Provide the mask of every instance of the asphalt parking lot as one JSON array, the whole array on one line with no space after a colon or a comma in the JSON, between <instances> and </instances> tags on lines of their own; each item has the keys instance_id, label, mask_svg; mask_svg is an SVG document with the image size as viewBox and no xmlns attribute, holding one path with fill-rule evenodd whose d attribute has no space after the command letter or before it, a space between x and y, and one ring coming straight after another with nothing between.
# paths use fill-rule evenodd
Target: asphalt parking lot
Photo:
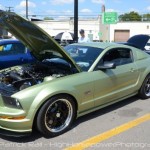
<instances>
[{"instance_id":1,"label":"asphalt parking lot","mask_svg":"<svg viewBox=\"0 0 150 150\"><path fill-rule=\"evenodd\" d=\"M41 149L45 150L49 149L54 150L64 149L68 150L81 149L89 149L87 150L93 149L97 150L102 148L105 149L109 149L113 150L120 149L126 150L127 149L144 149L146 150L150 148L150 140L149 142L150 133L149 129L150 123L150 99L146 100L142 100L137 97L132 97L116 104L94 112L79 118L75 122L73 126L69 131L62 135L54 138L45 138L35 131L29 137L17 138L12 137L0 136L0 149L4 150L16 150L20 149L24 150L28 149L33 150L31 149L41 150Z\"/></svg>"}]
</instances>

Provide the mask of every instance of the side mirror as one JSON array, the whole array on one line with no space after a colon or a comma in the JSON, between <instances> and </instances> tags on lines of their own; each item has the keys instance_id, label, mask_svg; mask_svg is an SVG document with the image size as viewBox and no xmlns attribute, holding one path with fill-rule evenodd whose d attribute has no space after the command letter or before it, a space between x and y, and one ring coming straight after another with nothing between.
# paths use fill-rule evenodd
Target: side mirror
<instances>
[{"instance_id":1,"label":"side mirror","mask_svg":"<svg viewBox=\"0 0 150 150\"><path fill-rule=\"evenodd\" d=\"M103 65L100 65L96 68L99 70L113 69L117 68L116 67L116 64L113 62L108 62Z\"/></svg>"}]
</instances>

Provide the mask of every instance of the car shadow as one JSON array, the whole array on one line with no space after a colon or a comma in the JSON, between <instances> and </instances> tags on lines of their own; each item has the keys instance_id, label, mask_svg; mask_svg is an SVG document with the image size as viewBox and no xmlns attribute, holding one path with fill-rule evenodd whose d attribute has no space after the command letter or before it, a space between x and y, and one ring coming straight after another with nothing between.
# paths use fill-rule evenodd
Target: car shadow
<instances>
[{"instance_id":1,"label":"car shadow","mask_svg":"<svg viewBox=\"0 0 150 150\"><path fill-rule=\"evenodd\" d=\"M138 100L140 100L138 96L135 96L128 98L124 100L111 105L98 110L85 115L81 117L76 120L72 127L72 129L74 128L83 122L85 122L91 119L101 116L113 111L125 106Z\"/></svg>"},{"instance_id":2,"label":"car shadow","mask_svg":"<svg viewBox=\"0 0 150 150\"><path fill-rule=\"evenodd\" d=\"M134 96L134 97L129 98L114 104L98 110L83 116L77 119L74 123L70 129L71 130L72 130L77 126L83 122L85 122L91 119L101 116L117 109L125 106L138 100L139 100L139 97ZM10 142L24 143L36 141L38 139L43 138L43 137L39 132L34 129L32 133L31 134L31 135L23 137L9 137L11 136L0 135L0 138L4 139L2 140L12 141Z\"/></svg>"}]
</instances>

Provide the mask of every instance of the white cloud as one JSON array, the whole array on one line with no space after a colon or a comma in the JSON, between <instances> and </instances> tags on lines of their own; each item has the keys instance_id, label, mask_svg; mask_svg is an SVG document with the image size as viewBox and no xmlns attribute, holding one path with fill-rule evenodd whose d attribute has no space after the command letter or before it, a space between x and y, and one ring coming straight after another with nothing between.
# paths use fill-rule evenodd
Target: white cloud
<instances>
[{"instance_id":1,"label":"white cloud","mask_svg":"<svg viewBox=\"0 0 150 150\"><path fill-rule=\"evenodd\" d=\"M135 12L141 12L139 10L134 8L130 8L129 11L130 12L134 11Z\"/></svg>"},{"instance_id":2,"label":"white cloud","mask_svg":"<svg viewBox=\"0 0 150 150\"><path fill-rule=\"evenodd\" d=\"M105 2L105 0L92 0L92 3L104 4Z\"/></svg>"},{"instance_id":3,"label":"white cloud","mask_svg":"<svg viewBox=\"0 0 150 150\"><path fill-rule=\"evenodd\" d=\"M112 9L106 9L106 12L116 12L116 10Z\"/></svg>"},{"instance_id":4,"label":"white cloud","mask_svg":"<svg viewBox=\"0 0 150 150\"><path fill-rule=\"evenodd\" d=\"M70 14L74 13L70 10L69 10L62 11L66 14Z\"/></svg>"},{"instance_id":5,"label":"white cloud","mask_svg":"<svg viewBox=\"0 0 150 150\"><path fill-rule=\"evenodd\" d=\"M16 6L16 8L20 9L26 7L26 1L21 1L19 5ZM28 7L30 7L35 8L36 6L36 4L30 1L28 1Z\"/></svg>"},{"instance_id":6,"label":"white cloud","mask_svg":"<svg viewBox=\"0 0 150 150\"><path fill-rule=\"evenodd\" d=\"M150 11L150 6L149 7L148 5L147 10Z\"/></svg>"},{"instance_id":7,"label":"white cloud","mask_svg":"<svg viewBox=\"0 0 150 150\"><path fill-rule=\"evenodd\" d=\"M63 4L70 4L74 2L74 0L51 0L51 2L50 0L51 4L56 5L60 4L58 5Z\"/></svg>"},{"instance_id":8,"label":"white cloud","mask_svg":"<svg viewBox=\"0 0 150 150\"><path fill-rule=\"evenodd\" d=\"M89 9L83 9L79 12L84 13L90 13L93 12Z\"/></svg>"},{"instance_id":9,"label":"white cloud","mask_svg":"<svg viewBox=\"0 0 150 150\"><path fill-rule=\"evenodd\" d=\"M4 10L5 9L4 6L3 7L0 3L0 10Z\"/></svg>"},{"instance_id":10,"label":"white cloud","mask_svg":"<svg viewBox=\"0 0 150 150\"><path fill-rule=\"evenodd\" d=\"M65 4L69 4L74 3L74 0L50 0L50 3L53 5L58 5ZM79 0L79 3L81 3L85 2L85 0Z\"/></svg>"},{"instance_id":11,"label":"white cloud","mask_svg":"<svg viewBox=\"0 0 150 150\"><path fill-rule=\"evenodd\" d=\"M115 9L113 9L109 8L111 9L106 9L106 12L115 12L120 13L120 11Z\"/></svg>"}]
</instances>

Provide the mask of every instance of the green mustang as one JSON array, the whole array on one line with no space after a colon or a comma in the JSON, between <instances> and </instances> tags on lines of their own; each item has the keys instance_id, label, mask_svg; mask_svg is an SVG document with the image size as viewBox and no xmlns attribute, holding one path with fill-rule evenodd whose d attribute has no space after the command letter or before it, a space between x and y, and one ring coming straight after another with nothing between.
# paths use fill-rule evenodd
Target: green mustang
<instances>
[{"instance_id":1,"label":"green mustang","mask_svg":"<svg viewBox=\"0 0 150 150\"><path fill-rule=\"evenodd\" d=\"M32 132L33 125L36 125L38 131L42 133L45 136L51 137L59 135L68 130L68 129L76 118L101 108L112 104L137 94L142 98L145 99L150 97L150 56L140 49L144 46L150 37L141 35L132 38L131 43L122 44L108 43L89 43L68 45L65 50L54 41L50 36L37 26L14 13L0 11L0 27L4 28L13 34L28 47L37 61L31 64L27 64L20 66L11 67L0 71L0 133L8 135L19 136L25 135ZM140 42L142 41L142 47L138 47Z\"/></svg>"}]
</instances>

